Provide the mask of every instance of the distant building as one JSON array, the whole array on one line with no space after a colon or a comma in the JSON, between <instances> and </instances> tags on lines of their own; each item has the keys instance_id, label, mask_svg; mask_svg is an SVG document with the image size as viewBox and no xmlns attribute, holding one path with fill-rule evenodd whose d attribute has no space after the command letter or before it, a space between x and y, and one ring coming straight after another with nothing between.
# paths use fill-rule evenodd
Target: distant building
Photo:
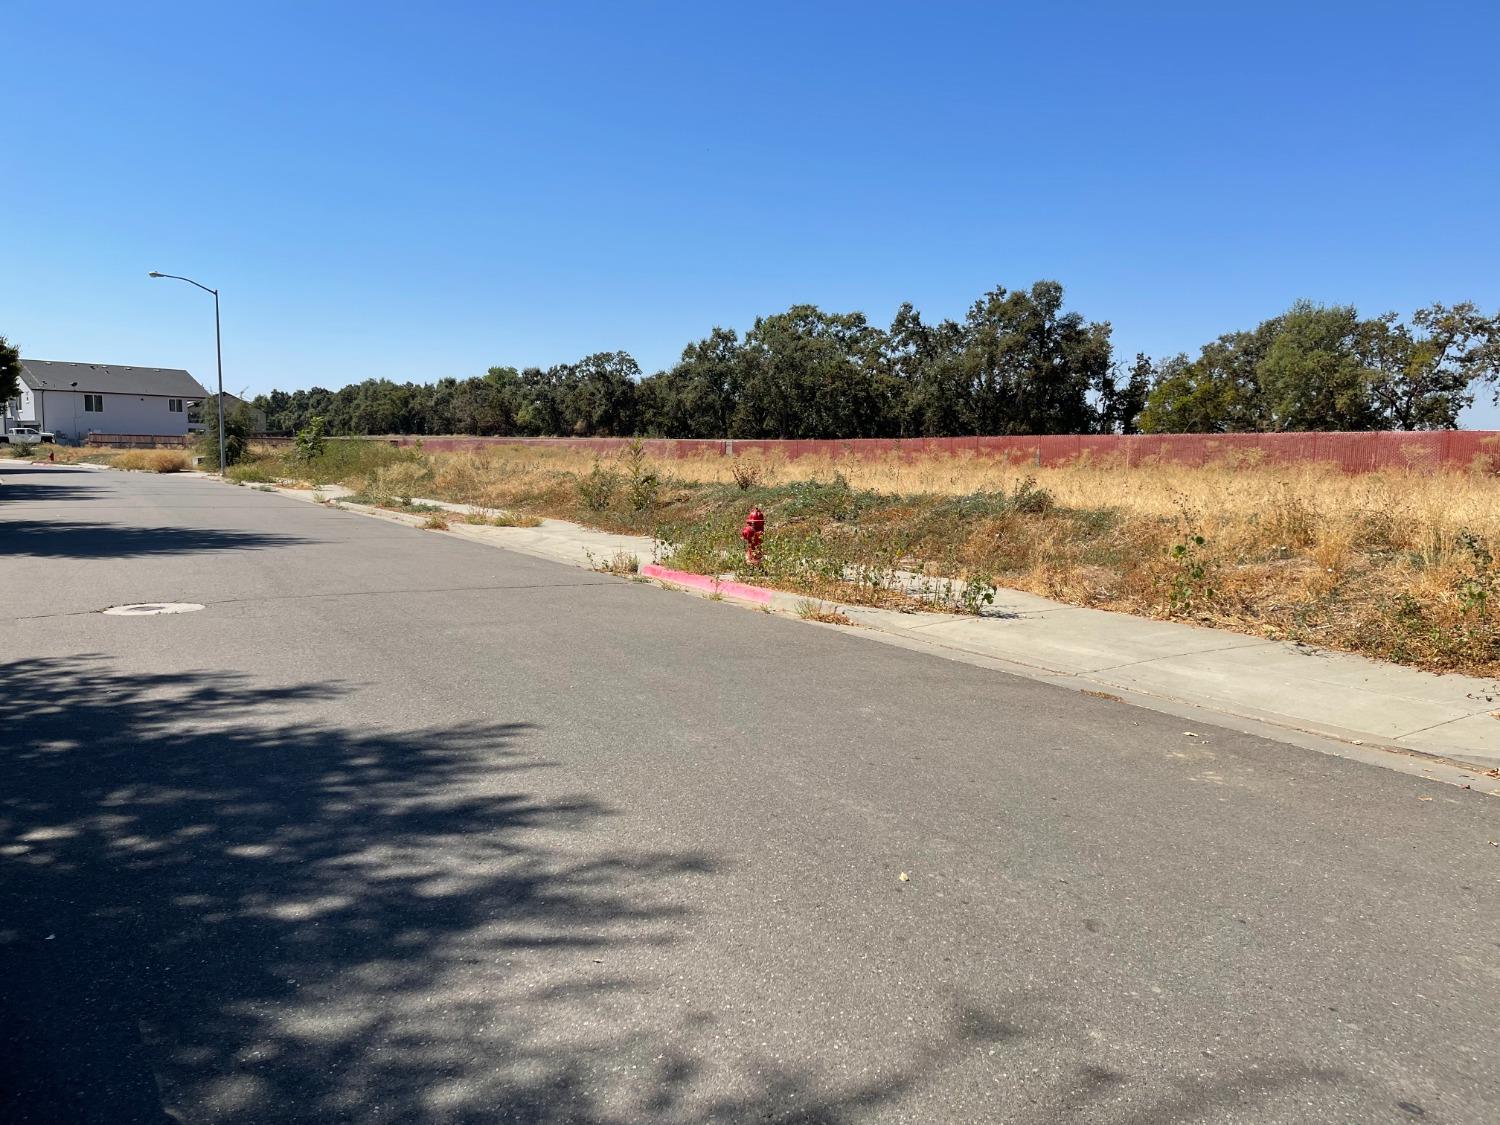
<instances>
[{"instance_id":1,"label":"distant building","mask_svg":"<svg viewBox=\"0 0 1500 1125\"><path fill-rule=\"evenodd\" d=\"M81 441L90 433L168 435L188 434L188 411L206 396L204 388L185 370L22 359L19 397L5 404L4 426L29 425L51 432L64 441Z\"/></svg>"},{"instance_id":2,"label":"distant building","mask_svg":"<svg viewBox=\"0 0 1500 1125\"><path fill-rule=\"evenodd\" d=\"M267 428L267 414L234 394L225 392L223 397L226 405L226 420L231 419L242 409L246 412L250 422L251 433L264 433ZM189 426L193 432L199 432L204 428L203 419L205 411L212 417L212 404L218 396L211 392L203 396L201 405L190 410L188 416Z\"/></svg>"}]
</instances>

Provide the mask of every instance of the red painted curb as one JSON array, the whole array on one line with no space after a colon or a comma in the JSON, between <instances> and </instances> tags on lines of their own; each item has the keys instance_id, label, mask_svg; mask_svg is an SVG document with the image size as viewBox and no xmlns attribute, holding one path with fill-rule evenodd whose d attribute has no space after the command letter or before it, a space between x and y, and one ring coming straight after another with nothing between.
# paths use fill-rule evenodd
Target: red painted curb
<instances>
[{"instance_id":1,"label":"red painted curb","mask_svg":"<svg viewBox=\"0 0 1500 1125\"><path fill-rule=\"evenodd\" d=\"M742 583L664 567L657 564L645 564L639 569L642 576L654 578L693 589L768 605L772 599L771 591Z\"/></svg>"}]
</instances>

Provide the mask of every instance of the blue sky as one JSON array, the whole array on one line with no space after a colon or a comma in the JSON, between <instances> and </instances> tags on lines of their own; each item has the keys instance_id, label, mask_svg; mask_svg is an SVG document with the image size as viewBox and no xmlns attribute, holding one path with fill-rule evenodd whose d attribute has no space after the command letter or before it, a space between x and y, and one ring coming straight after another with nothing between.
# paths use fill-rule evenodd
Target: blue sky
<instances>
[{"instance_id":1,"label":"blue sky","mask_svg":"<svg viewBox=\"0 0 1500 1125\"><path fill-rule=\"evenodd\" d=\"M1500 80L1497 5L1261 4L383 4L60 4L10 0L0 18L4 177L0 184L0 330L34 357L189 367L206 383L213 374L211 299L186 285L146 279L148 269L188 275L223 289L226 385L236 391L478 374L491 364L546 365L604 349L628 349L648 371L671 363L688 339L805 301L883 322L907 299L931 317L958 316L985 289L1056 277L1085 316L1112 321L1119 355L1174 353L1276 313L1300 296L1378 311L1467 299L1500 309ZM1500 425L1500 410L1484 408L1470 424Z\"/></svg>"}]
</instances>

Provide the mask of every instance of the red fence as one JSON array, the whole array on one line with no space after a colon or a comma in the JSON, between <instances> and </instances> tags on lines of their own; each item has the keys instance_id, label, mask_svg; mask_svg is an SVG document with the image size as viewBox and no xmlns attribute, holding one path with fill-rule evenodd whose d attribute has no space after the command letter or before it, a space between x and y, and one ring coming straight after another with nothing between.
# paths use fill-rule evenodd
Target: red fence
<instances>
[{"instance_id":1,"label":"red fence","mask_svg":"<svg viewBox=\"0 0 1500 1125\"><path fill-rule=\"evenodd\" d=\"M1353 473L1385 468L1460 469L1500 467L1500 431L1435 431L1421 432L1111 435L819 440L753 440L647 439L642 443L654 458L756 454L794 458L806 456L871 459L966 455L1040 466L1056 466L1084 460L1125 466L1157 462L1183 465L1324 463ZM483 448L494 444L573 448L602 455L617 454L629 438L401 437L390 439L403 446L420 442L427 451Z\"/></svg>"}]
</instances>

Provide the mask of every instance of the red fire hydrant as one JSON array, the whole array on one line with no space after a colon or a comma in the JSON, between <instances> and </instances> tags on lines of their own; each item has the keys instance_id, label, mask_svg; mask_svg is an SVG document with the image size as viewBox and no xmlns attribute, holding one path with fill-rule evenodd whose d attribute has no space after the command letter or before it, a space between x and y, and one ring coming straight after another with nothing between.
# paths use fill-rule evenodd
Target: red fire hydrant
<instances>
[{"instance_id":1,"label":"red fire hydrant","mask_svg":"<svg viewBox=\"0 0 1500 1125\"><path fill-rule=\"evenodd\" d=\"M765 524L764 513L757 507L753 507L747 515L745 524L739 535L746 543L746 563L750 565L759 565L763 562L762 546Z\"/></svg>"}]
</instances>

